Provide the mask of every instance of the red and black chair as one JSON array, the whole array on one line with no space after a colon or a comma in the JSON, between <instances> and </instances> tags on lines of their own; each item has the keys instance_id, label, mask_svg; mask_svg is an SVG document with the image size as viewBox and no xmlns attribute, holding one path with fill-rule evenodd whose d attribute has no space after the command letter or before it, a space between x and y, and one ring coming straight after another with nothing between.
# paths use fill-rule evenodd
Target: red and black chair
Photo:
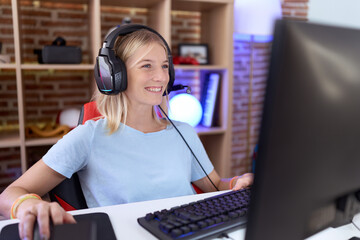
<instances>
[{"instance_id":1,"label":"red and black chair","mask_svg":"<svg viewBox=\"0 0 360 240\"><path fill-rule=\"evenodd\" d=\"M70 179L66 179L49 192L50 199L57 202L67 211L75 210L84 209L88 208L85 198L83 194L78 175L76 172ZM88 120L92 119L96 119L101 116L97 109L96 102L90 102L85 104L82 108L80 113L78 125L83 124ZM194 189L198 193L203 193L203 191L199 188L196 185L192 184Z\"/></svg>"}]
</instances>

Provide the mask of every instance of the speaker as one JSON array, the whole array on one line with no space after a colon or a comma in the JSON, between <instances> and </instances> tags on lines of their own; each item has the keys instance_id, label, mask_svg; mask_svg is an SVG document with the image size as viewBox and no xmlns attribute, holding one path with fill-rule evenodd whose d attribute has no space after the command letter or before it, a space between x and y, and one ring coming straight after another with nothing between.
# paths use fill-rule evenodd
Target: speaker
<instances>
[{"instance_id":1,"label":"speaker","mask_svg":"<svg viewBox=\"0 0 360 240\"><path fill-rule=\"evenodd\" d=\"M38 51L39 50L34 50L34 53L39 54L38 58L39 62L39 63L60 64L80 64L82 60L82 53L81 48L80 48L76 46L68 46L66 45L66 41L65 39L61 37L57 37L52 43L52 45L45 45L42 50Z\"/></svg>"},{"instance_id":2,"label":"speaker","mask_svg":"<svg viewBox=\"0 0 360 240\"><path fill-rule=\"evenodd\" d=\"M125 63L118 57L117 57L113 48L116 40L118 36L123 36L139 30L144 29L148 30L154 33L160 37L164 43L167 49L168 54L169 68L169 82L167 88L168 92L170 92L174 82L175 76L174 66L170 49L167 43L163 37L157 32L153 29L149 27L143 25L137 24L126 24L122 25L114 30L106 37L97 57L96 60L94 71L95 78L99 91L104 94L111 95L115 95L126 90L127 86L127 75Z\"/></svg>"}]
</instances>

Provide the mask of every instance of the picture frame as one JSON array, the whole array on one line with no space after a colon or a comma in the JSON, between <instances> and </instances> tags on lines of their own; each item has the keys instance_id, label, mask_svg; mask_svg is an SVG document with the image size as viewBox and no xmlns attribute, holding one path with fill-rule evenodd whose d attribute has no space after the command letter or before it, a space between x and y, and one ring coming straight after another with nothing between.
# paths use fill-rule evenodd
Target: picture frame
<instances>
[{"instance_id":1,"label":"picture frame","mask_svg":"<svg viewBox=\"0 0 360 240\"><path fill-rule=\"evenodd\" d=\"M201 65L209 64L209 59L208 46L207 44L189 43L182 43L184 44L179 44L178 47L179 56L182 57L191 57L197 60L197 62Z\"/></svg>"}]
</instances>

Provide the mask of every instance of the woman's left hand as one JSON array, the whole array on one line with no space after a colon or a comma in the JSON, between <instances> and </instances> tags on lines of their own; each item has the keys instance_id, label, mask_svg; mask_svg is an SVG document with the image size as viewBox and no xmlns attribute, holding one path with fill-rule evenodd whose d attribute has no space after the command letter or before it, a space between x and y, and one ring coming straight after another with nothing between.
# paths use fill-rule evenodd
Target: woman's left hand
<instances>
[{"instance_id":1,"label":"woman's left hand","mask_svg":"<svg viewBox=\"0 0 360 240\"><path fill-rule=\"evenodd\" d=\"M252 185L254 177L254 174L252 173L246 173L238 177L237 178L233 188L231 189L234 190L240 190L240 189L248 187Z\"/></svg>"}]
</instances>

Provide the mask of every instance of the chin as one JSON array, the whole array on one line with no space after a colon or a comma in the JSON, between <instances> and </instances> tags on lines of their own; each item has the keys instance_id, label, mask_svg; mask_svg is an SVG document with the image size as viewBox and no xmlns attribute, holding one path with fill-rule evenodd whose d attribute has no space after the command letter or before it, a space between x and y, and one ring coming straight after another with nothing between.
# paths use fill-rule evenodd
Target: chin
<instances>
[{"instance_id":1,"label":"chin","mask_svg":"<svg viewBox=\"0 0 360 240\"><path fill-rule=\"evenodd\" d=\"M158 101L155 101L157 102L153 105L160 105L162 102L162 100Z\"/></svg>"},{"instance_id":2,"label":"chin","mask_svg":"<svg viewBox=\"0 0 360 240\"><path fill-rule=\"evenodd\" d=\"M162 103L162 96L161 98L155 99L153 99L148 101L147 100L148 104L154 105L152 106L159 105Z\"/></svg>"}]
</instances>

